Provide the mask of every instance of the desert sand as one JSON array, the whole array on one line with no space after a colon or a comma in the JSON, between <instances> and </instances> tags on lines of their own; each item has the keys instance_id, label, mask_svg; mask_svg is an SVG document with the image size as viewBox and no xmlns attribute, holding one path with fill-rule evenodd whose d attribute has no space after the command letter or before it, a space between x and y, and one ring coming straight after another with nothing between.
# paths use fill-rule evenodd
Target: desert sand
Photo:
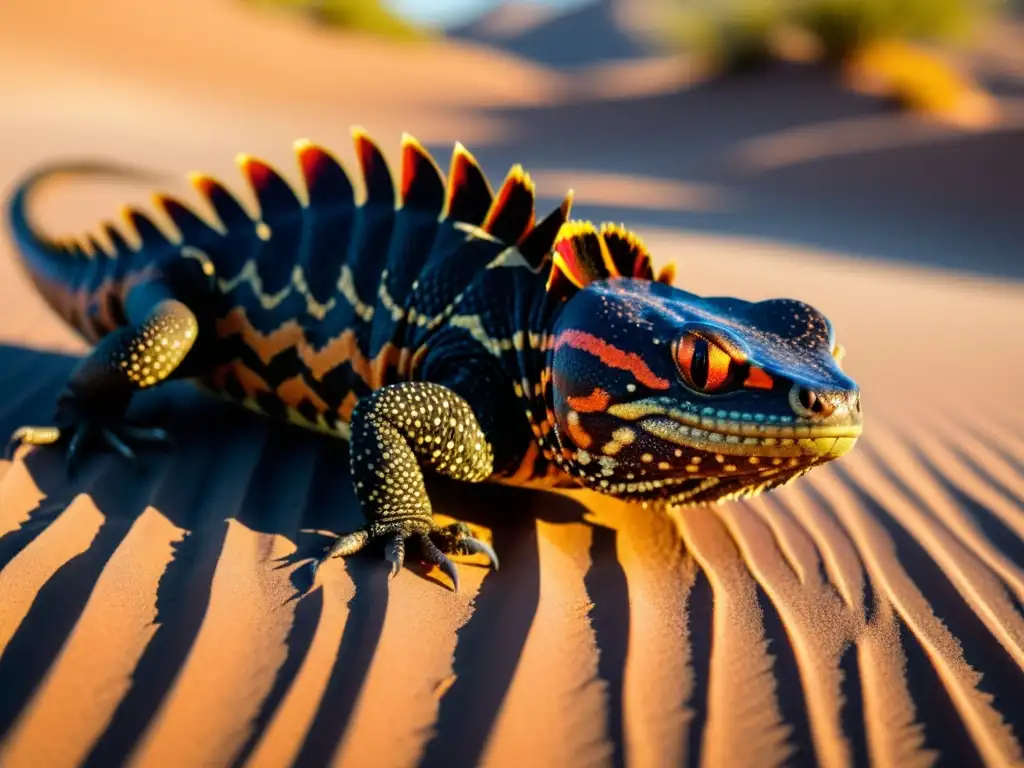
<instances>
[{"instance_id":1,"label":"desert sand","mask_svg":"<svg viewBox=\"0 0 1024 768\"><path fill-rule=\"evenodd\" d=\"M501 572L462 565L463 592L454 595L436 572L408 567L392 581L372 556L328 563L305 598L302 565L328 535L360 524L341 446L327 439L267 423L175 384L138 399L138 418L170 425L176 448L147 454L137 470L108 455L93 456L73 483L65 480L59 451L21 448L13 462L0 461L0 766L567 765L837 766L1024 765L1024 409L1022 394L1021 109L1005 95L1000 124L971 132L900 118L805 75L659 94L623 95L620 77L612 100L593 100L601 80L584 71L569 77L466 43L427 44L411 49L325 32L218 0L67 2L16 2L0 14L0 185L46 158L99 154L175 173L202 167L240 185L231 159L241 150L267 158L295 180L290 143L303 135L332 147L352 167L347 125L364 124L394 159L403 129L436 147L442 168L455 138L474 149L494 179L521 159L550 197L575 186L579 213L634 223L660 261L676 260L679 284L696 293L801 298L827 312L848 352L845 367L862 386L867 426L855 452L784 490L747 502L661 514L579 492L553 493L434 482L435 509L478 526L501 553ZM0 433L49 418L57 392L84 346L33 293L4 238L0 247ZM41 201L37 218L51 231L76 234L128 201L146 204L144 190L84 183Z\"/></svg>"}]
</instances>

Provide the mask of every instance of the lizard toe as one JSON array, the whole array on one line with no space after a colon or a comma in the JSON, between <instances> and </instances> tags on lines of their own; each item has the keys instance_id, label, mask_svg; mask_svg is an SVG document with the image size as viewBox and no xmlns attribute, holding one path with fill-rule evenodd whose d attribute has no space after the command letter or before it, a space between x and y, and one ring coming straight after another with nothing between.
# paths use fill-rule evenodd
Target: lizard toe
<instances>
[{"instance_id":1,"label":"lizard toe","mask_svg":"<svg viewBox=\"0 0 1024 768\"><path fill-rule=\"evenodd\" d=\"M454 563L434 543L428 534L420 533L418 537L424 560L433 564L439 565L446 575L448 575L453 584L453 591L458 592L460 583L457 569Z\"/></svg>"},{"instance_id":2,"label":"lizard toe","mask_svg":"<svg viewBox=\"0 0 1024 768\"><path fill-rule=\"evenodd\" d=\"M459 590L460 582L457 566L448 555L485 554L496 571L499 561L494 549L487 543L470 535L470 529L464 523L456 523L450 526L435 526L424 520L413 526L407 519L389 524L378 522L373 525L373 534L366 528L340 536L310 563L311 583L322 564L328 559L355 554L370 545L383 545L384 558L390 565L390 577L396 577L406 563L407 546L411 541L418 558L425 563L439 566L452 582L454 592Z\"/></svg>"},{"instance_id":3,"label":"lizard toe","mask_svg":"<svg viewBox=\"0 0 1024 768\"><path fill-rule=\"evenodd\" d=\"M83 445L90 437L91 427L90 423L86 422L81 422L73 431L69 442L65 459L65 469L68 479L73 479L77 473L78 461Z\"/></svg>"},{"instance_id":4,"label":"lizard toe","mask_svg":"<svg viewBox=\"0 0 1024 768\"><path fill-rule=\"evenodd\" d=\"M12 460L18 448L22 445L45 445L57 442L61 437L61 433L58 428L50 426L21 426L12 433L6 446L4 455L7 460Z\"/></svg>"},{"instance_id":5,"label":"lizard toe","mask_svg":"<svg viewBox=\"0 0 1024 768\"><path fill-rule=\"evenodd\" d=\"M5 448L5 458L11 460L19 447L23 445L42 446L66 442L65 471L69 479L74 478L87 445L96 438L109 448L129 461L136 461L138 457L133 443L171 444L170 438L165 430L153 427L145 427L124 423L108 423L84 419L62 429L55 426L22 426L14 431Z\"/></svg>"},{"instance_id":6,"label":"lizard toe","mask_svg":"<svg viewBox=\"0 0 1024 768\"><path fill-rule=\"evenodd\" d=\"M496 572L499 568L499 560L495 551L489 544L474 537L468 536L461 540L460 545L460 549L464 550L464 554L485 554Z\"/></svg>"},{"instance_id":7,"label":"lizard toe","mask_svg":"<svg viewBox=\"0 0 1024 768\"><path fill-rule=\"evenodd\" d=\"M107 445L129 461L135 461L136 455L130 446L119 436L115 430L106 427L100 429L100 434Z\"/></svg>"},{"instance_id":8,"label":"lizard toe","mask_svg":"<svg viewBox=\"0 0 1024 768\"><path fill-rule=\"evenodd\" d=\"M471 530L465 523L457 522L446 527L433 529L433 540L443 552L456 555L479 554L486 555L494 569L498 571L499 563L498 556L491 545L473 536Z\"/></svg>"},{"instance_id":9,"label":"lizard toe","mask_svg":"<svg viewBox=\"0 0 1024 768\"><path fill-rule=\"evenodd\" d=\"M154 427L145 427L124 423L100 427L99 432L105 444L127 460L131 462L137 461L138 443L145 443L169 446L171 442L170 437L165 430Z\"/></svg>"},{"instance_id":10,"label":"lizard toe","mask_svg":"<svg viewBox=\"0 0 1024 768\"><path fill-rule=\"evenodd\" d=\"M401 570L403 566L405 557L405 537L400 533L393 536L388 542L385 548L385 557L391 564L391 577L396 576Z\"/></svg>"},{"instance_id":11,"label":"lizard toe","mask_svg":"<svg viewBox=\"0 0 1024 768\"><path fill-rule=\"evenodd\" d=\"M170 436L165 430L155 427L144 427L125 423L120 426L120 431L126 436L138 441L166 445L170 446L173 442Z\"/></svg>"}]
</instances>

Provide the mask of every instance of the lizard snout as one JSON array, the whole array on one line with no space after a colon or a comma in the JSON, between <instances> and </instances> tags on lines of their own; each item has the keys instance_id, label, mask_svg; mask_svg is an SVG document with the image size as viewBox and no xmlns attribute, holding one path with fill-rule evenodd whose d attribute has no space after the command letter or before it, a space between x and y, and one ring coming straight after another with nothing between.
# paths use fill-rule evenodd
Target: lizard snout
<instances>
[{"instance_id":1,"label":"lizard snout","mask_svg":"<svg viewBox=\"0 0 1024 768\"><path fill-rule=\"evenodd\" d=\"M821 421L859 423L861 418L860 395L859 390L835 390L813 389L796 383L790 391L789 400L792 410L796 416L814 421Z\"/></svg>"}]
</instances>

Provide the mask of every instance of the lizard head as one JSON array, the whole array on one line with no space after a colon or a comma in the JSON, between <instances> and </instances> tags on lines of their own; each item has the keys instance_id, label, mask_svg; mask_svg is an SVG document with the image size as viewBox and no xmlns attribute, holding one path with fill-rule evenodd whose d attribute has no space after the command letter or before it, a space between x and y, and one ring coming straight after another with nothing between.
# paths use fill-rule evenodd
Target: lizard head
<instances>
[{"instance_id":1,"label":"lizard head","mask_svg":"<svg viewBox=\"0 0 1024 768\"><path fill-rule=\"evenodd\" d=\"M563 466L586 486L618 497L675 504L711 502L751 495L782 484L851 450L861 432L860 392L856 384L840 369L841 352L828 319L810 305L785 298L753 303L733 298L703 298L657 281L621 278L592 282L569 299L556 322L550 362L550 407Z\"/></svg>"}]
</instances>

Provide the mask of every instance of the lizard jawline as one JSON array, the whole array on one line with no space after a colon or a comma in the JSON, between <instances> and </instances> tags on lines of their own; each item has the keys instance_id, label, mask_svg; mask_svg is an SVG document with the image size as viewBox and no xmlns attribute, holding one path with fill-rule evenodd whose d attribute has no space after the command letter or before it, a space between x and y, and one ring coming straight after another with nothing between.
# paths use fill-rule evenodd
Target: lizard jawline
<instances>
[{"instance_id":1,"label":"lizard jawline","mask_svg":"<svg viewBox=\"0 0 1024 768\"><path fill-rule=\"evenodd\" d=\"M717 425L713 427L697 427L666 416L642 418L638 424L644 431L660 439L682 447L712 453L732 456L781 457L806 457L837 458L852 449L860 434L860 425L804 427L790 436L778 437L749 434L737 424L734 431Z\"/></svg>"}]
</instances>

